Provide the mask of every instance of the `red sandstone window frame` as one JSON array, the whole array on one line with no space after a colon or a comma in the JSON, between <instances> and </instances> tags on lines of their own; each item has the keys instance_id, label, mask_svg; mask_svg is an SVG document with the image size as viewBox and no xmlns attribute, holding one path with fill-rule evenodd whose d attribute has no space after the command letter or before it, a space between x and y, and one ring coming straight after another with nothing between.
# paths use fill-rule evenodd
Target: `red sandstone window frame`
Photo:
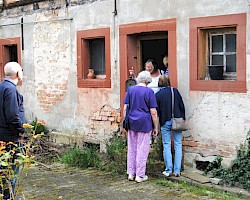
<instances>
[{"instance_id":1,"label":"red sandstone window frame","mask_svg":"<svg viewBox=\"0 0 250 200\"><path fill-rule=\"evenodd\" d=\"M6 63L10 61L8 57L8 54L7 56L5 51L4 53L4 46L15 45L17 46L17 61L21 66L21 48L20 37L15 37L17 38L10 38L0 39L0 76L1 82L4 78L4 67ZM19 82L18 85L21 85L21 82Z\"/></svg>"},{"instance_id":2,"label":"red sandstone window frame","mask_svg":"<svg viewBox=\"0 0 250 200\"><path fill-rule=\"evenodd\" d=\"M189 22L190 28L190 91L212 91L229 92L233 92L246 93L246 13L240 13L242 14L237 14L216 16L195 18L191 18ZM201 59L202 53L199 48L199 35L202 29L208 29L219 28L221 27L236 27L236 41L237 47L236 66L237 76L236 80L199 80L199 64Z\"/></svg>"},{"instance_id":3,"label":"red sandstone window frame","mask_svg":"<svg viewBox=\"0 0 250 200\"><path fill-rule=\"evenodd\" d=\"M78 88L111 88L111 72L110 51L110 28L98 28L100 29L82 30L77 32L77 73L78 79L77 77ZM98 38L104 38L105 40L105 58L106 78L104 79L97 79L99 78L91 79L87 79L87 75L90 63L89 54L88 41L91 39L96 39Z\"/></svg>"}]
</instances>

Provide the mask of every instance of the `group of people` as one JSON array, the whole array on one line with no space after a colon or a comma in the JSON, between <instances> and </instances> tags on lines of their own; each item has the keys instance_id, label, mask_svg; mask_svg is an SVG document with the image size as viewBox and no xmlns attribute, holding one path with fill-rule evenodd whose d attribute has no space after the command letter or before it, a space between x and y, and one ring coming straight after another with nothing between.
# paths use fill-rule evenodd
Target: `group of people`
<instances>
[{"instance_id":1,"label":"group of people","mask_svg":"<svg viewBox=\"0 0 250 200\"><path fill-rule=\"evenodd\" d=\"M185 121L185 108L182 97L177 89L171 87L170 78L168 75L168 58L164 57L163 62L166 67L164 73L155 67L153 60L147 60L145 64L145 70L139 73L137 77L137 85L128 88L124 101L124 118L126 113L126 109L129 109L128 116L130 125L127 136L127 143L128 147L127 158L127 168L128 180L139 182L145 181L149 178L146 174L146 164L150 149L151 136L155 138L161 132L163 147L163 155L165 166L165 168L162 174L167 177L174 175L174 176L179 177L181 172L182 152L182 132L171 131L173 117L182 117ZM172 161L171 142L172 134L173 132L174 144L174 166ZM174 96L174 101L172 105L172 93ZM161 130L157 130L159 126Z\"/></svg>"},{"instance_id":2,"label":"group of people","mask_svg":"<svg viewBox=\"0 0 250 200\"><path fill-rule=\"evenodd\" d=\"M145 64L145 70L139 73L137 80L137 85L129 87L124 102L124 114L129 107L129 119L130 127L128 131L128 142L127 169L128 179L140 182L147 180L146 169L146 164L150 148L151 136L156 137L160 131L162 136L164 160L166 167L162 175L169 176L173 175L180 176L181 169L182 149L182 133L173 131L175 155L174 166L172 162L171 143L171 133L172 117L182 117L185 121L185 109L181 95L177 89L173 87L174 99L174 108L172 114L172 95L170 81L168 74L167 56L163 61L166 67L164 73L156 69L152 60L148 60ZM23 97L18 91L16 87L18 83L23 77L23 68L16 62L9 62L4 67L5 80L0 83L0 145L7 145L6 148L13 148L13 145L8 146L9 141L19 147L22 147L22 137L25 130L22 125L26 122L23 103ZM10 190L14 192L17 179L15 177L11 179L11 190L8 188L4 192L0 186L0 189L4 193L3 199L10 199ZM19 170L13 163L13 170L16 175ZM160 130L158 129L160 124Z\"/></svg>"}]
</instances>

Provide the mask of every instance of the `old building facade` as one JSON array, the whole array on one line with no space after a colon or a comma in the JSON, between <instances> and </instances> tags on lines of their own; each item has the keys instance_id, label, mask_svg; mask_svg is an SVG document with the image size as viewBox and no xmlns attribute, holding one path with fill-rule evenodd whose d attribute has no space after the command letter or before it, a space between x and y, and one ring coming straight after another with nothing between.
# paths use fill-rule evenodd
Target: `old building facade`
<instances>
[{"instance_id":1,"label":"old building facade","mask_svg":"<svg viewBox=\"0 0 250 200\"><path fill-rule=\"evenodd\" d=\"M15 60L22 64L25 75L22 85L18 86L20 91L24 94L27 118L31 120L37 117L46 121L48 127L56 133L63 136L72 142L80 143L86 141L100 144L103 149L105 141L120 127L122 103L125 93L129 69L134 68L136 73L143 69L143 64L147 58L154 58L161 68L163 56L167 54L169 59L169 72L173 86L178 87L183 97L186 108L186 113L190 129L184 133L185 163L194 163L198 161L212 161L217 154L223 156L225 163L231 161L235 155L235 148L244 141L250 128L250 26L250 2L246 0L225 0L220 2L213 0L195 0L191 1L173 0L140 0L136 1L128 0L57 0L53 1L39 0L32 1L24 0L0 0L0 74L3 79L3 65L10 60ZM219 68L218 65L222 66L223 78L212 77L212 68ZM88 78L89 67L95 70L95 78Z\"/></svg>"}]
</instances>

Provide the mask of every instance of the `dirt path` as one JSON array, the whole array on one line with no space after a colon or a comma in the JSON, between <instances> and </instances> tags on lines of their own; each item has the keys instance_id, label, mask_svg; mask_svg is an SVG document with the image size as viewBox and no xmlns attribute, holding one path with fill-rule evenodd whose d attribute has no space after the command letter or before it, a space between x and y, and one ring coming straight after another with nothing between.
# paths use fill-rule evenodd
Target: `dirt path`
<instances>
[{"instance_id":1,"label":"dirt path","mask_svg":"<svg viewBox=\"0 0 250 200\"><path fill-rule=\"evenodd\" d=\"M85 170L70 169L66 169L61 165L53 165L50 171L43 167L35 167L29 168L28 175L21 179L19 190L17 194L17 200L32 200L30 199L40 200L44 199L49 200L66 200L111 199L118 199L123 200L134 199L132 200L141 199L155 199L159 200L174 199L210 199L207 197L199 197L184 190L179 190L175 188L169 189L171 188L160 186L155 184L154 179L149 177L149 181L138 183L128 181L125 176L119 176L104 172L89 169Z\"/></svg>"}]
</instances>

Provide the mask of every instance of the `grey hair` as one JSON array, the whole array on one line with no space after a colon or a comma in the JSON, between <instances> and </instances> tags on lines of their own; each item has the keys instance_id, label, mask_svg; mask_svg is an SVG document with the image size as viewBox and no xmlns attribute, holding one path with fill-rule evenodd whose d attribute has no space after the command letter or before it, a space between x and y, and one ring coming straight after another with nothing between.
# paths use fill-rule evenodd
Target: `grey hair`
<instances>
[{"instance_id":1,"label":"grey hair","mask_svg":"<svg viewBox=\"0 0 250 200\"><path fill-rule=\"evenodd\" d=\"M147 71L143 71L139 73L137 79L138 83L146 83L147 84L152 82L152 79L150 73Z\"/></svg>"},{"instance_id":2,"label":"grey hair","mask_svg":"<svg viewBox=\"0 0 250 200\"><path fill-rule=\"evenodd\" d=\"M9 62L4 66L4 70L5 76L11 76L15 75L18 71L22 70L22 67L16 62Z\"/></svg>"}]
</instances>

